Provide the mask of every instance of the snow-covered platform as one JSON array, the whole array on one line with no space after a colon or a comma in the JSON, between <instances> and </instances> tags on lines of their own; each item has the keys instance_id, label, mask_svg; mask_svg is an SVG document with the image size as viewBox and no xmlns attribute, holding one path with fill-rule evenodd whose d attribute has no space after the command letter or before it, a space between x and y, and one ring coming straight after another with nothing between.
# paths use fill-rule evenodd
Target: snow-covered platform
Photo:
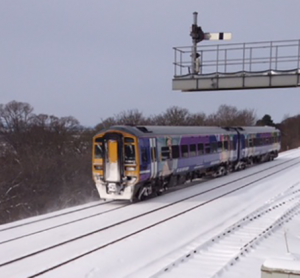
<instances>
[{"instance_id":1,"label":"snow-covered platform","mask_svg":"<svg viewBox=\"0 0 300 278\"><path fill-rule=\"evenodd\" d=\"M180 47L174 48L174 76L172 82L172 86L173 90L180 90L184 92L201 91L231 90L273 88L300 87L300 40L290 40L288 41L258 42L254 43L231 44L205 45L198 47L197 52L199 57L197 62L192 59L192 47Z\"/></svg>"},{"instance_id":2,"label":"snow-covered platform","mask_svg":"<svg viewBox=\"0 0 300 278\"><path fill-rule=\"evenodd\" d=\"M274 277L279 278L295 278L300 277L300 260L293 260L289 259L269 259L265 261L262 267L261 272L261 278L270 278Z\"/></svg>"}]
</instances>

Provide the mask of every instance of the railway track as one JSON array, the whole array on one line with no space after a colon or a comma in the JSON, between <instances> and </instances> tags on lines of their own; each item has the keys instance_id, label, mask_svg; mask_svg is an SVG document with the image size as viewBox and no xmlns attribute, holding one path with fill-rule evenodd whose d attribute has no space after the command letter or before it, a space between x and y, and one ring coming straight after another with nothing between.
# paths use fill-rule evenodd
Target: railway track
<instances>
[{"instance_id":1,"label":"railway track","mask_svg":"<svg viewBox=\"0 0 300 278\"><path fill-rule=\"evenodd\" d=\"M83 211L106 204L112 202L106 202L100 201L95 203L81 206L78 209L77 207L64 210L56 212L53 212L48 214L35 217L32 217L28 219L21 220L14 222L6 224L1 225L0 228L0 232L8 230L25 226L30 225L35 223L44 222L42 221L58 218L67 215L79 212L79 211Z\"/></svg>"},{"instance_id":2,"label":"railway track","mask_svg":"<svg viewBox=\"0 0 300 278\"><path fill-rule=\"evenodd\" d=\"M33 235L54 229L90 218L98 217L99 215L106 214L111 212L125 207L131 205L130 203L119 201L112 201L104 202L100 201L95 204L88 205L74 209L67 210L61 213L51 213L50 216L42 216L31 220L19 221L16 223L5 225L2 229L0 226L0 244L8 242ZM180 187L171 190L163 194L164 195L180 190L188 188L199 184L205 182L205 180L199 181L199 180L184 185ZM261 164L266 167L259 171L251 173L240 179L242 179L263 171L270 168L268 164ZM275 161L275 165L270 167L276 167L277 165L281 165L282 162ZM289 152L282 154L281 157L289 156ZM20 229L20 227L25 227L25 229ZM231 182L237 181L236 179ZM286 161L282 163L286 163Z\"/></svg>"},{"instance_id":3,"label":"railway track","mask_svg":"<svg viewBox=\"0 0 300 278\"><path fill-rule=\"evenodd\" d=\"M246 256L256 244L269 236L285 222L287 222L300 213L300 191L299 182L292 186L298 188L272 200L267 204L261 207L254 212L248 215L233 225L229 227L222 232L199 245L196 239L185 249L190 249L189 251L185 250L185 254L179 256L155 274L150 276L151 278L158 277L181 277L185 276L192 277L215 278L220 276L227 269L239 261L242 256Z\"/></svg>"},{"instance_id":4,"label":"railway track","mask_svg":"<svg viewBox=\"0 0 300 278\"><path fill-rule=\"evenodd\" d=\"M16 270L24 269L24 265L30 265L30 262L44 260L42 258L53 257L55 253L64 255L59 259L60 263L47 263L47 266L36 268L37 272L33 274L29 271L27 277L36 277L74 261L116 243L129 238L144 231L168 221L198 208L215 200L252 185L257 182L299 164L300 161L297 157L292 159L260 171L259 170L260 177L254 177L257 173L223 184L214 187L200 192L191 196L187 196L169 204L159 206L156 208L136 215L131 217L126 217L122 220L85 234L62 241L44 248L40 248L36 245L36 250L29 252L20 253L14 256L8 252L4 262L3 259L0 264L0 272L11 273L17 276ZM68 250L74 250L79 241L81 246L85 247L74 256L74 253L66 254ZM205 201L200 201L199 196L205 195L210 197ZM141 228L134 228L133 223L138 223ZM118 233L118 226L122 225L122 232ZM38 241L45 240L42 236ZM11 243L6 242L7 248ZM186 203L187 199L193 202ZM155 220L147 218L153 218L155 213ZM239 184L244 179L243 185ZM224 194L224 186L227 190ZM113 234L114 240L111 240ZM97 242L98 246L94 247Z\"/></svg>"},{"instance_id":5,"label":"railway track","mask_svg":"<svg viewBox=\"0 0 300 278\"><path fill-rule=\"evenodd\" d=\"M97 206L93 206L94 210L85 215L80 217L76 216L75 219L71 219L66 220L63 218L58 219L54 222L48 223L49 219L54 220L51 218L46 218L43 223L42 228L39 224L33 227L31 226L29 230L16 230L12 232L11 229L17 229L21 226L18 226L13 228L3 229L0 233L1 238L0 241L0 247L2 243L3 244L20 239L38 234L62 227L68 225L102 215L107 214L111 212L125 207L131 205L128 203L123 204L114 204L114 206L106 206L109 204L102 204L104 206L95 208ZM31 223L31 225L39 223L41 221Z\"/></svg>"}]
</instances>

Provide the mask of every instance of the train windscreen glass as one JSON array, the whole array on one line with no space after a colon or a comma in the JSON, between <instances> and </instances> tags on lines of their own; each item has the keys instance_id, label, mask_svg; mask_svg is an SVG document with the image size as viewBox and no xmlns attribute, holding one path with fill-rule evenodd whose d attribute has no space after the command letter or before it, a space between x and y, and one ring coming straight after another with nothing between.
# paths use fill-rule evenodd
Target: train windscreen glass
<instances>
[{"instance_id":1,"label":"train windscreen glass","mask_svg":"<svg viewBox=\"0 0 300 278\"><path fill-rule=\"evenodd\" d=\"M135 147L132 145L125 145L124 148L124 153L125 157L124 158L124 162L130 164L135 163Z\"/></svg>"},{"instance_id":2,"label":"train windscreen glass","mask_svg":"<svg viewBox=\"0 0 300 278\"><path fill-rule=\"evenodd\" d=\"M96 144L95 147L95 158L103 158L103 148L102 144Z\"/></svg>"}]
</instances>

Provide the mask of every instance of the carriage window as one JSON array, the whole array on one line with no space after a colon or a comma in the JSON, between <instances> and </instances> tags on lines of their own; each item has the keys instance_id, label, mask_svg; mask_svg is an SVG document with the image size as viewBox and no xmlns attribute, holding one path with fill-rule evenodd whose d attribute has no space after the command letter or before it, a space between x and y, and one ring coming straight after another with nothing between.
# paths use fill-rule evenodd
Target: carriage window
<instances>
[{"instance_id":1,"label":"carriage window","mask_svg":"<svg viewBox=\"0 0 300 278\"><path fill-rule=\"evenodd\" d=\"M205 145L205 154L210 154L211 150L211 147L209 143L208 143L206 144Z\"/></svg>"},{"instance_id":2,"label":"carriage window","mask_svg":"<svg viewBox=\"0 0 300 278\"><path fill-rule=\"evenodd\" d=\"M196 146L197 145L194 144L190 145L190 156L196 156Z\"/></svg>"},{"instance_id":3,"label":"carriage window","mask_svg":"<svg viewBox=\"0 0 300 278\"><path fill-rule=\"evenodd\" d=\"M218 143L217 142L213 142L212 144L211 142L211 151L212 153L216 153L218 150Z\"/></svg>"},{"instance_id":4,"label":"carriage window","mask_svg":"<svg viewBox=\"0 0 300 278\"><path fill-rule=\"evenodd\" d=\"M253 140L253 144L254 146L258 146L258 143L257 138L254 138Z\"/></svg>"},{"instance_id":5,"label":"carriage window","mask_svg":"<svg viewBox=\"0 0 300 278\"><path fill-rule=\"evenodd\" d=\"M161 156L163 161L169 159L170 157L170 148L168 147L162 147L161 150Z\"/></svg>"},{"instance_id":6,"label":"carriage window","mask_svg":"<svg viewBox=\"0 0 300 278\"><path fill-rule=\"evenodd\" d=\"M141 153L142 163L147 163L148 161L147 149L144 147L141 148Z\"/></svg>"},{"instance_id":7,"label":"carriage window","mask_svg":"<svg viewBox=\"0 0 300 278\"><path fill-rule=\"evenodd\" d=\"M125 155L124 159L125 163L130 163L135 162L135 147L132 145L125 145L124 150L124 155Z\"/></svg>"},{"instance_id":8,"label":"carriage window","mask_svg":"<svg viewBox=\"0 0 300 278\"><path fill-rule=\"evenodd\" d=\"M262 141L260 138L255 138L254 141L254 146L261 146L262 144L261 145Z\"/></svg>"},{"instance_id":9,"label":"carriage window","mask_svg":"<svg viewBox=\"0 0 300 278\"><path fill-rule=\"evenodd\" d=\"M182 157L188 157L188 146L186 145L182 145L181 148L181 153Z\"/></svg>"},{"instance_id":10,"label":"carriage window","mask_svg":"<svg viewBox=\"0 0 300 278\"><path fill-rule=\"evenodd\" d=\"M249 139L249 144L248 142L249 147L253 147L253 143L252 139Z\"/></svg>"},{"instance_id":11,"label":"carriage window","mask_svg":"<svg viewBox=\"0 0 300 278\"><path fill-rule=\"evenodd\" d=\"M95 158L103 158L103 149L102 144L96 144L95 147Z\"/></svg>"},{"instance_id":12,"label":"carriage window","mask_svg":"<svg viewBox=\"0 0 300 278\"><path fill-rule=\"evenodd\" d=\"M228 150L228 141L224 141L224 149L227 150Z\"/></svg>"},{"instance_id":13,"label":"carriage window","mask_svg":"<svg viewBox=\"0 0 300 278\"><path fill-rule=\"evenodd\" d=\"M262 138L258 138L257 140L258 146L262 146L263 145L263 141Z\"/></svg>"},{"instance_id":14,"label":"carriage window","mask_svg":"<svg viewBox=\"0 0 300 278\"><path fill-rule=\"evenodd\" d=\"M236 144L235 146L234 141L230 141L230 149L232 150L236 150Z\"/></svg>"},{"instance_id":15,"label":"carriage window","mask_svg":"<svg viewBox=\"0 0 300 278\"><path fill-rule=\"evenodd\" d=\"M218 152L222 152L222 142L219 142L217 143L218 147Z\"/></svg>"},{"instance_id":16,"label":"carriage window","mask_svg":"<svg viewBox=\"0 0 300 278\"><path fill-rule=\"evenodd\" d=\"M199 144L198 145L198 154L201 155L205 152L203 152L204 147L203 149L203 144L201 143Z\"/></svg>"},{"instance_id":17,"label":"carriage window","mask_svg":"<svg viewBox=\"0 0 300 278\"><path fill-rule=\"evenodd\" d=\"M179 146L177 145L172 145L172 158L176 159L179 158Z\"/></svg>"}]
</instances>

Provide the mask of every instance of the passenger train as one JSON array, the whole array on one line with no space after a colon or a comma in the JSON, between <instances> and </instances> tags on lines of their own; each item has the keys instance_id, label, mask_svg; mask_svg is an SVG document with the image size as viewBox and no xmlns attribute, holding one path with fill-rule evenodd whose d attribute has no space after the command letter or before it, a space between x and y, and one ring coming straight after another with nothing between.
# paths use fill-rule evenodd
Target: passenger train
<instances>
[{"instance_id":1,"label":"passenger train","mask_svg":"<svg viewBox=\"0 0 300 278\"><path fill-rule=\"evenodd\" d=\"M92 163L94 180L101 199L118 199L134 201L141 200L151 195L158 195L169 188L183 183L187 180L209 176L217 177L225 175L229 172L244 169L249 165L272 160L277 157L280 150L280 131L276 128L267 126L237 127L159 126L113 126L96 134L93 139L93 159Z\"/></svg>"}]
</instances>

